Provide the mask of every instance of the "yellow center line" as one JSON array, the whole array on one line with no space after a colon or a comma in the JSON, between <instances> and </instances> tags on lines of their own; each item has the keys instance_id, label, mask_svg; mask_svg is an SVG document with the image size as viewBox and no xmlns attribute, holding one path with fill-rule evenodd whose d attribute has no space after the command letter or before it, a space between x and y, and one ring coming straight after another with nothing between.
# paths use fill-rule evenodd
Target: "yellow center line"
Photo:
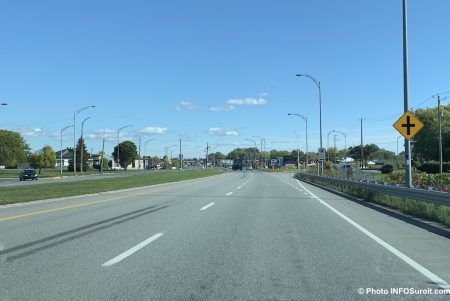
<instances>
[{"instance_id":1,"label":"yellow center line","mask_svg":"<svg viewBox=\"0 0 450 301\"><path fill-rule=\"evenodd\" d=\"M159 189L149 192L141 193L143 192L132 195L129 195L111 198L95 201L89 202L73 205L61 207L53 208L45 210L31 212L17 215L0 218L0 222L5 221L22 218L38 215L42 214L55 212L70 209L83 207L91 205L99 204L116 200L123 199L136 196L141 196L150 195L154 193L159 192L170 189L175 187L170 187L166 188ZM186 184L180 186L186 186Z\"/></svg>"}]
</instances>

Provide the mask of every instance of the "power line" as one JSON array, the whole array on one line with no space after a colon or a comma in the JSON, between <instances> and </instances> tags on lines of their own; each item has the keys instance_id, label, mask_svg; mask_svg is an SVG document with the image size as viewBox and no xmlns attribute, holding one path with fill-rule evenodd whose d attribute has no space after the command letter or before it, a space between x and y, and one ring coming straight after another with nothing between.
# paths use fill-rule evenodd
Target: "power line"
<instances>
[{"instance_id":1,"label":"power line","mask_svg":"<svg viewBox=\"0 0 450 301\"><path fill-rule=\"evenodd\" d=\"M450 94L450 91L445 91L447 92L437 93L425 99L416 105L410 108L412 109L416 108L427 102L431 100L437 95L443 95Z\"/></svg>"}]
</instances>

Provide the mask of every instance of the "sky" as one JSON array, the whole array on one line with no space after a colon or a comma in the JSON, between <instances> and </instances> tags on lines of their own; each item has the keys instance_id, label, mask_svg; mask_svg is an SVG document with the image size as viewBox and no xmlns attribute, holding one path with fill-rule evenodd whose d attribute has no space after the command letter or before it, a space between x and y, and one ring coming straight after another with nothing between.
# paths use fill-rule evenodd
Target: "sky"
<instances>
[{"instance_id":1,"label":"sky","mask_svg":"<svg viewBox=\"0 0 450 301\"><path fill-rule=\"evenodd\" d=\"M141 154L163 156L166 146L177 157L179 140L185 157L203 157L208 142L211 152L227 153L237 147L252 147L256 143L260 149L260 137L265 139L267 149L292 150L298 148L305 150L305 121L287 113L296 113L308 117L308 151L316 151L320 144L319 115L319 90L314 81L306 77L295 77L298 73L307 74L320 81L322 101L322 134L324 147L334 144L333 130L345 133L336 135L336 147L341 148L360 144L360 121L362 117L364 144L372 143L396 152L398 132L391 125L403 114L402 0L321 0L311 1L301 0L263 1L248 0L86 1L10 1L0 0L0 102L8 104L0 107L0 128L20 132L33 151L48 145L60 150L61 128L72 125L75 112L87 106L96 106L80 111L75 118L76 138L80 136L82 120L89 117L84 124L84 134L88 151L99 152L105 139L105 152L110 154L117 142L117 129L130 125L120 131L119 141L130 140L141 145ZM435 94L450 96L450 0L408 0L408 21L409 103L411 108L436 107ZM73 147L73 127L63 132L63 148Z\"/></svg>"}]
</instances>

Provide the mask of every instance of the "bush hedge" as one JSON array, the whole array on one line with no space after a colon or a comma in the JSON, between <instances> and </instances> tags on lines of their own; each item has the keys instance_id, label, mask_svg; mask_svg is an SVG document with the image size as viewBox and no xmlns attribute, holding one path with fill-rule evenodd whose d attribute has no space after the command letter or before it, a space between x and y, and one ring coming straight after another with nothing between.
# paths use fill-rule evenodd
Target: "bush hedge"
<instances>
[{"instance_id":1,"label":"bush hedge","mask_svg":"<svg viewBox=\"0 0 450 301\"><path fill-rule=\"evenodd\" d=\"M417 169L422 172L434 174L439 173L439 166L440 166L439 162L433 161L431 162L427 162L417 166ZM450 162L444 162L443 165L443 172L450 172Z\"/></svg>"}]
</instances>

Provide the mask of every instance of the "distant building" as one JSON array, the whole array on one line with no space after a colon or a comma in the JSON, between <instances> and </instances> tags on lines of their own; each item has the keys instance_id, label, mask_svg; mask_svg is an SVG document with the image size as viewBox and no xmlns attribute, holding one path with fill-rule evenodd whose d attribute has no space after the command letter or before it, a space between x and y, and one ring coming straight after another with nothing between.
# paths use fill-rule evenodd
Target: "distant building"
<instances>
[{"instance_id":1,"label":"distant building","mask_svg":"<svg viewBox=\"0 0 450 301\"><path fill-rule=\"evenodd\" d=\"M282 156L275 158L271 158L269 162L269 168L273 168L288 167L293 167L297 166L297 157L291 156Z\"/></svg>"}]
</instances>

